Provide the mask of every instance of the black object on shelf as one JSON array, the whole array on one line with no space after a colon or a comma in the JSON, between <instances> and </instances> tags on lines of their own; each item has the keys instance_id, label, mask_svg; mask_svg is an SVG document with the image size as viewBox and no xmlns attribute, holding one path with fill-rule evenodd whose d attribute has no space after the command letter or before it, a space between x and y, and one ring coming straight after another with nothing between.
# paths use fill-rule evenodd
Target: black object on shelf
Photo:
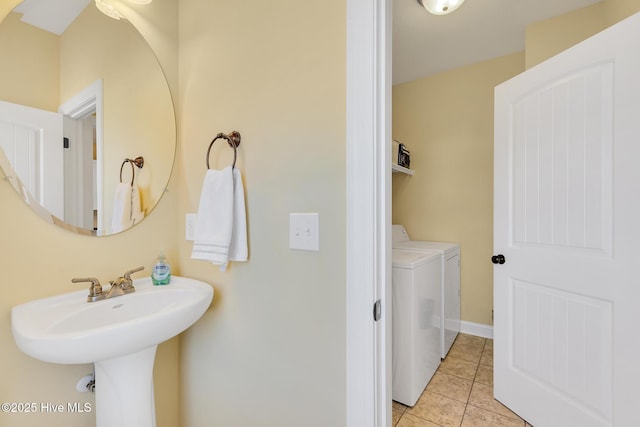
<instances>
[{"instance_id":1,"label":"black object on shelf","mask_svg":"<svg viewBox=\"0 0 640 427\"><path fill-rule=\"evenodd\" d=\"M398 158L398 165L406 168L410 168L410 154L409 150L407 150L404 144L400 143L399 145Z\"/></svg>"}]
</instances>

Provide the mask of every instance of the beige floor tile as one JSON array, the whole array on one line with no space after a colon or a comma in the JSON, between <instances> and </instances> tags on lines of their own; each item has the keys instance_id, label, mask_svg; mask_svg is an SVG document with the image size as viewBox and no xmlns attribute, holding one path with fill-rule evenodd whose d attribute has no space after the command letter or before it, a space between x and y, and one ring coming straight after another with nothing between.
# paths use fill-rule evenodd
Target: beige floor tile
<instances>
[{"instance_id":1,"label":"beige floor tile","mask_svg":"<svg viewBox=\"0 0 640 427\"><path fill-rule=\"evenodd\" d=\"M478 364L465 361L452 356L447 356L438 369L438 371L463 378L469 380L473 380L475 376Z\"/></svg>"},{"instance_id":2,"label":"beige floor tile","mask_svg":"<svg viewBox=\"0 0 640 427\"><path fill-rule=\"evenodd\" d=\"M396 426L397 427L440 427L440 426L429 421L410 414L405 414Z\"/></svg>"},{"instance_id":3,"label":"beige floor tile","mask_svg":"<svg viewBox=\"0 0 640 427\"><path fill-rule=\"evenodd\" d=\"M486 385L493 386L493 367L491 366L480 365L477 370L475 381Z\"/></svg>"},{"instance_id":4,"label":"beige floor tile","mask_svg":"<svg viewBox=\"0 0 640 427\"><path fill-rule=\"evenodd\" d=\"M394 408L392 408L392 426L396 426L398 422L401 418L403 416L403 412L401 411L399 411Z\"/></svg>"},{"instance_id":5,"label":"beige floor tile","mask_svg":"<svg viewBox=\"0 0 640 427\"><path fill-rule=\"evenodd\" d=\"M433 393L439 394L459 401L467 404L473 382L472 381L438 371L433 376L426 389L427 390Z\"/></svg>"},{"instance_id":6,"label":"beige floor tile","mask_svg":"<svg viewBox=\"0 0 640 427\"><path fill-rule=\"evenodd\" d=\"M483 351L483 345L468 344L461 342L456 341L452 346L447 356L447 357L451 356L461 360L478 364L482 355Z\"/></svg>"},{"instance_id":7,"label":"beige floor tile","mask_svg":"<svg viewBox=\"0 0 640 427\"><path fill-rule=\"evenodd\" d=\"M465 410L465 404L456 400L427 391L425 391L420 398L417 403L413 408L408 408L403 417L409 414L434 423L443 427L459 427Z\"/></svg>"},{"instance_id":8,"label":"beige floor tile","mask_svg":"<svg viewBox=\"0 0 640 427\"><path fill-rule=\"evenodd\" d=\"M463 344L469 346L478 346L483 347L485 343L486 339L481 337L460 333L459 333L454 343L455 345L456 343Z\"/></svg>"},{"instance_id":9,"label":"beige floor tile","mask_svg":"<svg viewBox=\"0 0 640 427\"><path fill-rule=\"evenodd\" d=\"M395 426L403 415L407 408L408 407L400 403L393 401L392 402L392 426Z\"/></svg>"},{"instance_id":10,"label":"beige floor tile","mask_svg":"<svg viewBox=\"0 0 640 427\"><path fill-rule=\"evenodd\" d=\"M493 366L493 349L492 347L490 348L485 348L482 354L482 356L480 360L480 365L489 366Z\"/></svg>"},{"instance_id":11,"label":"beige floor tile","mask_svg":"<svg viewBox=\"0 0 640 427\"><path fill-rule=\"evenodd\" d=\"M479 408L472 405L467 405L462 423L462 427L524 427L524 421L503 416L496 413Z\"/></svg>"},{"instance_id":12,"label":"beige floor tile","mask_svg":"<svg viewBox=\"0 0 640 427\"><path fill-rule=\"evenodd\" d=\"M392 401L392 408L400 411L403 412L408 408L407 406L401 403L394 401Z\"/></svg>"},{"instance_id":13,"label":"beige floor tile","mask_svg":"<svg viewBox=\"0 0 640 427\"><path fill-rule=\"evenodd\" d=\"M503 405L493 398L493 358L494 340L459 333L449 353L438 369L415 406L411 408L393 401L393 427L512 427L533 427Z\"/></svg>"},{"instance_id":14,"label":"beige floor tile","mask_svg":"<svg viewBox=\"0 0 640 427\"><path fill-rule=\"evenodd\" d=\"M519 420L521 420L519 416L493 398L493 388L494 387L476 382L472 385L472 390L469 399L469 404L501 415Z\"/></svg>"}]
</instances>

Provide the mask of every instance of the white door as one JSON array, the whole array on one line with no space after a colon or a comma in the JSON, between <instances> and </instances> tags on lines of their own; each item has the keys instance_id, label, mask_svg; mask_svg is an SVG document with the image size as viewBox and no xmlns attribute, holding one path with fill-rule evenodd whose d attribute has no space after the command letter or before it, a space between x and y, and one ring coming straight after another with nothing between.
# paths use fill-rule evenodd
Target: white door
<instances>
[{"instance_id":1,"label":"white door","mask_svg":"<svg viewBox=\"0 0 640 427\"><path fill-rule=\"evenodd\" d=\"M640 14L630 18L496 88L495 104L495 198L494 251L504 256L504 263L494 267L495 348L494 363L494 396L536 427L563 426L638 426L637 409L640 398L637 385L640 380L640 344L637 329L640 324L640 126Z\"/></svg>"},{"instance_id":2,"label":"white door","mask_svg":"<svg viewBox=\"0 0 640 427\"><path fill-rule=\"evenodd\" d=\"M10 162L17 175L35 200L52 214L60 218L64 218L63 168L62 115L21 105L0 101L0 147Z\"/></svg>"},{"instance_id":3,"label":"white door","mask_svg":"<svg viewBox=\"0 0 640 427\"><path fill-rule=\"evenodd\" d=\"M64 129L64 137L69 139L69 146L64 151L64 183L65 223L86 229L94 229L94 201L96 194L96 184L94 176L94 143L96 131L96 119L93 114L87 117L75 119L65 116L63 117Z\"/></svg>"}]
</instances>

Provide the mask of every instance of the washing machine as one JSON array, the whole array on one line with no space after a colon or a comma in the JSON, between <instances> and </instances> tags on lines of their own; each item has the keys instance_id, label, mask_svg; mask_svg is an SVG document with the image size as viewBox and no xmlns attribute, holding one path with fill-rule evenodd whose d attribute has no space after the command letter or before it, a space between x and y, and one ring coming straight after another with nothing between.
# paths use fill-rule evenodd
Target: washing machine
<instances>
[{"instance_id":1,"label":"washing machine","mask_svg":"<svg viewBox=\"0 0 640 427\"><path fill-rule=\"evenodd\" d=\"M441 271L441 293L442 297L441 306L442 317L440 346L441 350L441 359L445 358L457 336L460 331L461 322L460 317L460 247L458 243L418 241L412 241L403 225L392 225L392 248L406 251L425 252L437 251L440 255Z\"/></svg>"},{"instance_id":2,"label":"washing machine","mask_svg":"<svg viewBox=\"0 0 640 427\"><path fill-rule=\"evenodd\" d=\"M416 252L392 250L392 399L408 406L414 406L426 386L440 364L441 306L441 278L440 255L437 251L429 252Z\"/></svg>"}]
</instances>

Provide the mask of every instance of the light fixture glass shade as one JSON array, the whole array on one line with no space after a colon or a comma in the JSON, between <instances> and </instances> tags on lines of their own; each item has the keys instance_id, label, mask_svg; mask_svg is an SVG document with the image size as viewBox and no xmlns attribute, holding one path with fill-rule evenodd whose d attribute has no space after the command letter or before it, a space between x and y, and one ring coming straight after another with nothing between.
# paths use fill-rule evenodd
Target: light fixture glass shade
<instances>
[{"instance_id":1,"label":"light fixture glass shade","mask_svg":"<svg viewBox=\"0 0 640 427\"><path fill-rule=\"evenodd\" d=\"M463 0L417 0L426 10L435 15L445 15L454 11L465 1Z\"/></svg>"},{"instance_id":2,"label":"light fixture glass shade","mask_svg":"<svg viewBox=\"0 0 640 427\"><path fill-rule=\"evenodd\" d=\"M130 4L131 3L142 5L148 4L152 2L152 0L129 0Z\"/></svg>"},{"instance_id":3,"label":"light fixture glass shade","mask_svg":"<svg viewBox=\"0 0 640 427\"><path fill-rule=\"evenodd\" d=\"M98 9L104 14L114 19L119 20L125 20L126 18L113 6L109 0L95 0L95 4Z\"/></svg>"}]
</instances>

